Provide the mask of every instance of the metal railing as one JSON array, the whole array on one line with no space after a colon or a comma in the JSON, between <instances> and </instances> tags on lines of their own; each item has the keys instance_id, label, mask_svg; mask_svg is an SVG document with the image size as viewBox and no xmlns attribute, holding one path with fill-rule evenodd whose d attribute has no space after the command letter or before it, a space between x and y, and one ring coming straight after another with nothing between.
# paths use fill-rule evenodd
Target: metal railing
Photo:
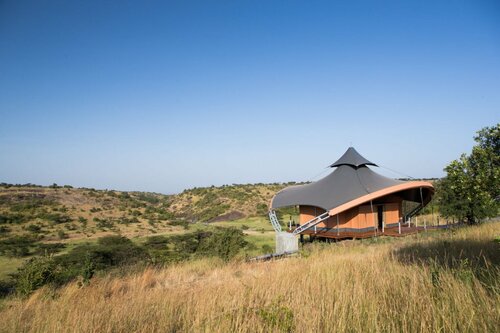
<instances>
[{"instance_id":1,"label":"metal railing","mask_svg":"<svg viewBox=\"0 0 500 333\"><path fill-rule=\"evenodd\" d=\"M316 225L330 217L329 213L327 212L315 217L302 225L301 225L294 230L293 233L295 235L299 234L304 231Z\"/></svg>"}]
</instances>

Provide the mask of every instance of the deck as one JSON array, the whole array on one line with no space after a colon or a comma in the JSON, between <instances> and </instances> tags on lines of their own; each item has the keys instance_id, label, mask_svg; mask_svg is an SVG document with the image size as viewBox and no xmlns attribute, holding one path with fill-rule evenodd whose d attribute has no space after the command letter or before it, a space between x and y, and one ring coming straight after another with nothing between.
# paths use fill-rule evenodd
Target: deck
<instances>
[{"instance_id":1,"label":"deck","mask_svg":"<svg viewBox=\"0 0 500 333\"><path fill-rule=\"evenodd\" d=\"M368 238L380 236L402 237L405 236L422 232L448 228L455 225L448 224L450 225L428 226L427 227L421 226L416 226L412 223L409 227L406 223L401 226L401 233L399 233L399 227L397 226L385 227L383 233L381 229L363 230L358 231L356 230L348 230L350 231L334 228L311 228L306 230L301 233L303 235L309 235L314 237L318 237L334 239L355 239ZM293 232L293 228L288 232Z\"/></svg>"}]
</instances>

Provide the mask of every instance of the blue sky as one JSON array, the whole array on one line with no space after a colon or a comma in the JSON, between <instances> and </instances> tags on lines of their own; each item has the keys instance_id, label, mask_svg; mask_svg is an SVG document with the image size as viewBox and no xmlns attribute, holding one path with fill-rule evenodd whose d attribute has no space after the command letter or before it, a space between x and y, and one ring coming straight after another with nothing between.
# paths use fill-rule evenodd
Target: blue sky
<instances>
[{"instance_id":1,"label":"blue sky","mask_svg":"<svg viewBox=\"0 0 500 333\"><path fill-rule=\"evenodd\" d=\"M197 1L12 1L0 1L0 181L12 183L63 184L100 188L176 193L190 187L241 183L312 180L352 144L362 155L381 165L415 177L441 177L446 164L472 148L475 131L500 122L500 5L494 1ZM377 171L392 177L402 176L382 168Z\"/></svg>"}]
</instances>

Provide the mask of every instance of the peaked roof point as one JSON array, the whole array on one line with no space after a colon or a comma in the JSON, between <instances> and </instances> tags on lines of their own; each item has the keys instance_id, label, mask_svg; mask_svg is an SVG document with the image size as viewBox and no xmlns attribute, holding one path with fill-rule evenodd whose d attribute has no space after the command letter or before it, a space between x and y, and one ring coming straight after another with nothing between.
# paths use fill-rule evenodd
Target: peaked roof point
<instances>
[{"instance_id":1,"label":"peaked roof point","mask_svg":"<svg viewBox=\"0 0 500 333\"><path fill-rule=\"evenodd\" d=\"M378 166L378 165L368 160L358 153L353 147L349 147L345 153L335 162L332 164L328 166L332 168L337 167L343 165L348 165L357 168L361 166L371 165L374 166Z\"/></svg>"}]
</instances>

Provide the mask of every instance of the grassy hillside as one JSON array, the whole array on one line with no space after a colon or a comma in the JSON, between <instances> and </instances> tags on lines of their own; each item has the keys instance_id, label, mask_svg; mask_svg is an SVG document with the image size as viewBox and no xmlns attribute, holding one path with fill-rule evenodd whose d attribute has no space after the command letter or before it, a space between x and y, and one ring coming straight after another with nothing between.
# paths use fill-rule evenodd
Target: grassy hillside
<instances>
[{"instance_id":1,"label":"grassy hillside","mask_svg":"<svg viewBox=\"0 0 500 333\"><path fill-rule=\"evenodd\" d=\"M34 234L46 241L54 241L64 239L90 238L112 233L118 233L131 237L166 232L183 230L184 223L227 221L266 215L268 202L275 192L283 188L285 184L258 184L256 185L236 185L217 187L189 189L177 195L164 195L155 193L139 192L101 191L92 189L64 187L0 186L0 231L2 235L17 234Z\"/></svg>"},{"instance_id":2,"label":"grassy hillside","mask_svg":"<svg viewBox=\"0 0 500 333\"><path fill-rule=\"evenodd\" d=\"M93 278L89 285L81 287L75 282L55 291L45 286L26 299L14 297L4 301L0 314L2 318L1 332L52 332L61 331L84 332L371 332L495 332L500 326L500 242L500 222L491 222L481 226L424 234L403 238L383 238L334 244L313 244L303 249L300 257L276 261L248 263L241 261L226 263L217 259L203 259L159 269L151 268L118 276L107 275Z\"/></svg>"},{"instance_id":3,"label":"grassy hillside","mask_svg":"<svg viewBox=\"0 0 500 333\"><path fill-rule=\"evenodd\" d=\"M33 256L48 253L64 254L85 243L94 243L103 236L120 235L128 238L139 244L145 243L150 236L161 235L165 236L186 235L197 237L195 232L212 232L216 226L225 227L235 227L242 230L252 246L247 246L244 251L248 255L255 255L272 251L273 237L272 229L266 217L268 203L275 192L283 188L286 184L233 185L229 186L191 189L176 195L140 192L128 192L54 186L46 187L29 185L23 186L13 186L4 183L0 187L0 281L10 279L10 275L27 260Z\"/></svg>"}]
</instances>

